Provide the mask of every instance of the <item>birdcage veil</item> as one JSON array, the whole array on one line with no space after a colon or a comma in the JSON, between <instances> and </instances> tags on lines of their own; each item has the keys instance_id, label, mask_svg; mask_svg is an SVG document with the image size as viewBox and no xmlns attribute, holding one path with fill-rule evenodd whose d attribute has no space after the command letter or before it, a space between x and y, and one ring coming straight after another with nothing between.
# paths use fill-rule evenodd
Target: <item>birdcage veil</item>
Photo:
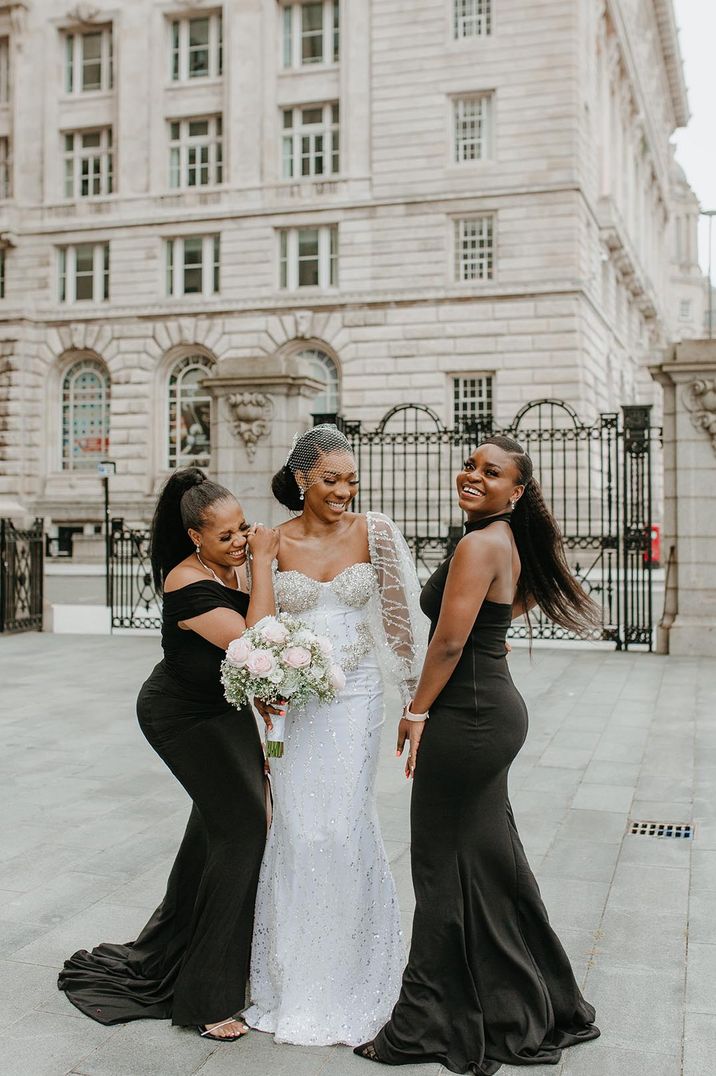
<instances>
[{"instance_id":1,"label":"birdcage veil","mask_svg":"<svg viewBox=\"0 0 716 1076\"><path fill-rule=\"evenodd\" d=\"M286 460L286 465L295 477L300 489L303 493L323 476L320 470L316 471L316 465L321 456L336 452L345 453L355 462L353 449L348 439L334 424L325 423L316 426L301 434L296 434Z\"/></svg>"}]
</instances>

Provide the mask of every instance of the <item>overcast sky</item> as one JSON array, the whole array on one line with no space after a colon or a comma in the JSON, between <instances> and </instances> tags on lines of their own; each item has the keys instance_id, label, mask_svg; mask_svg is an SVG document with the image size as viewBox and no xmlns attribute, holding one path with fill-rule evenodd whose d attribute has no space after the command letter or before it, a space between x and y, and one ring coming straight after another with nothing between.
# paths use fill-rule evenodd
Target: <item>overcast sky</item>
<instances>
[{"instance_id":1,"label":"overcast sky","mask_svg":"<svg viewBox=\"0 0 716 1076\"><path fill-rule=\"evenodd\" d=\"M674 0L677 23L680 29L680 43L685 72L691 117L687 128L676 132L674 138L677 148L677 157L684 170L704 209L716 209L716 3L712 0ZM714 223L714 268L716 271L716 217ZM706 257L705 234L702 238L702 260Z\"/></svg>"}]
</instances>

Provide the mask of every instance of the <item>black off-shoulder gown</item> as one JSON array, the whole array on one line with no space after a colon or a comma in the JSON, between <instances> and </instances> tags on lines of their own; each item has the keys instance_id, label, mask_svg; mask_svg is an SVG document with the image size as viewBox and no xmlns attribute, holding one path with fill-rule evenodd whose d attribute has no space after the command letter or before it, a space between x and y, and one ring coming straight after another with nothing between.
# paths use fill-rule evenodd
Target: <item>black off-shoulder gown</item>
<instances>
[{"instance_id":1,"label":"black off-shoulder gown","mask_svg":"<svg viewBox=\"0 0 716 1076\"><path fill-rule=\"evenodd\" d=\"M164 595L162 638L164 657L141 688L137 703L138 720L144 735L194 801L189 821L170 875L164 899L134 943L100 945L90 952L79 950L65 964L57 985L81 1011L102 1024L114 1024L142 1018L170 1018L175 1025L207 1024L227 1019L244 1008L257 885L266 832L262 747L251 709L238 710L224 700L219 668L224 652L192 631L181 630L177 623L217 608L229 608L245 616L249 596L212 581L199 581Z\"/></svg>"},{"instance_id":2,"label":"black off-shoulder gown","mask_svg":"<svg viewBox=\"0 0 716 1076\"><path fill-rule=\"evenodd\" d=\"M416 905L409 959L398 1001L391 1018L373 1042L379 1060L392 1065L436 1061L456 1073L492 1076L503 1063L513 1065L557 1064L562 1048L597 1037L594 1009L582 998L568 959L551 925L518 835L508 797L508 772L527 735L528 718L524 701L513 684L506 661L505 642L512 606L485 600L453 674L432 707L420 746L411 803L411 856ZM445 561L422 589L421 606L436 628L450 562ZM495 519L467 527L476 530Z\"/></svg>"}]
</instances>

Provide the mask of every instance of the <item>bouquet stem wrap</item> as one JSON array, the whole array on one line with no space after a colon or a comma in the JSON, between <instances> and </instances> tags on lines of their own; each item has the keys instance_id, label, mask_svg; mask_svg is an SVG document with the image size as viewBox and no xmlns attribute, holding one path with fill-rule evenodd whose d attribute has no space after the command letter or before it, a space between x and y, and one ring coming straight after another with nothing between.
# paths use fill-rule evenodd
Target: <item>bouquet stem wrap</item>
<instances>
[{"instance_id":1,"label":"bouquet stem wrap","mask_svg":"<svg viewBox=\"0 0 716 1076\"><path fill-rule=\"evenodd\" d=\"M268 757L275 758L283 758L284 750L286 711L285 704L280 714L276 714L272 716L272 728L266 732L266 753Z\"/></svg>"}]
</instances>

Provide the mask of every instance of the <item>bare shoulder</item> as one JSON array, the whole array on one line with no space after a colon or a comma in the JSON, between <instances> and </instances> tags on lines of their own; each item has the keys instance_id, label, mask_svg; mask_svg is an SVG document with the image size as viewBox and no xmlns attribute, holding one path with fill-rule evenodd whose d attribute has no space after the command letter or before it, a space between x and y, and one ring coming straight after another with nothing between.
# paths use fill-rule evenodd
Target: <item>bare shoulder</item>
<instances>
[{"instance_id":1,"label":"bare shoulder","mask_svg":"<svg viewBox=\"0 0 716 1076\"><path fill-rule=\"evenodd\" d=\"M490 527L484 529L471 532L463 536L455 549L455 559L462 562L471 562L503 556L512 546L510 533L502 528Z\"/></svg>"},{"instance_id":2,"label":"bare shoulder","mask_svg":"<svg viewBox=\"0 0 716 1076\"><path fill-rule=\"evenodd\" d=\"M366 513L349 513L345 518L349 528L357 533L367 534L368 522Z\"/></svg>"},{"instance_id":3,"label":"bare shoulder","mask_svg":"<svg viewBox=\"0 0 716 1076\"><path fill-rule=\"evenodd\" d=\"M206 573L201 570L198 566L194 566L189 559L183 561L169 572L164 582L164 592L167 593L177 590L194 582L203 580L206 581Z\"/></svg>"}]
</instances>

